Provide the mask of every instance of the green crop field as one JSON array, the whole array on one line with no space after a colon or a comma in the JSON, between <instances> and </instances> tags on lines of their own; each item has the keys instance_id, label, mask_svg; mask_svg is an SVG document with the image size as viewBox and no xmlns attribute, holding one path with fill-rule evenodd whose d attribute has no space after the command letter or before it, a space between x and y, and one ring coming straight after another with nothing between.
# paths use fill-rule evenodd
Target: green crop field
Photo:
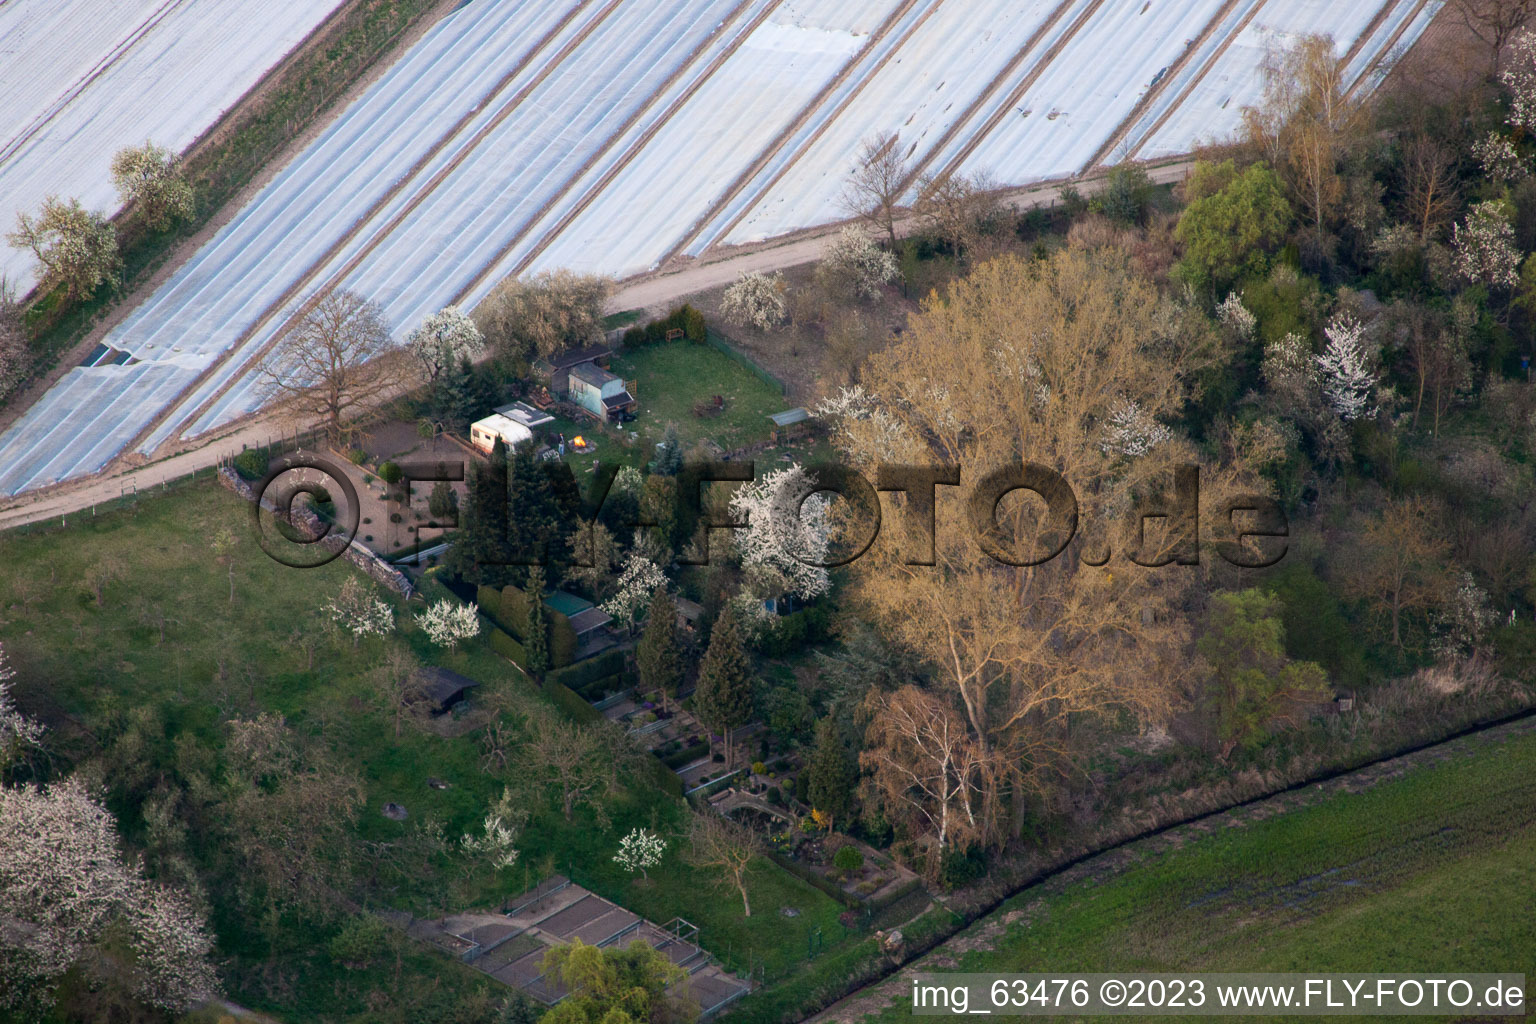
<instances>
[{"instance_id":1,"label":"green crop field","mask_svg":"<svg viewBox=\"0 0 1536 1024\"><path fill-rule=\"evenodd\" d=\"M1050 884L1016 895L995 914L1024 910L1026 917L1011 924L993 948L964 954L955 970L972 972L1243 971L1304 972L1536 972L1536 917L1532 913L1536 873L1536 736L1528 733L1410 773L1360 793L1346 793L1273 818L1212 833L1107 879L1054 890ZM881 1020L909 1020L911 1010L903 1005L883 1012Z\"/></svg>"}]
</instances>

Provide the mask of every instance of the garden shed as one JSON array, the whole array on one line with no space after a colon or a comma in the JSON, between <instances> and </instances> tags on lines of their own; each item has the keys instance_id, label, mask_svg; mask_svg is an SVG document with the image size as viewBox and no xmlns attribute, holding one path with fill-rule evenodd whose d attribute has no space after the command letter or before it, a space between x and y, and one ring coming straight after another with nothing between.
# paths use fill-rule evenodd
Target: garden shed
<instances>
[{"instance_id":1,"label":"garden shed","mask_svg":"<svg viewBox=\"0 0 1536 1024\"><path fill-rule=\"evenodd\" d=\"M427 704L432 715L438 716L446 713L465 698L469 689L481 685L474 680L445 668L430 666L418 669L416 680L423 702Z\"/></svg>"},{"instance_id":2,"label":"garden shed","mask_svg":"<svg viewBox=\"0 0 1536 1024\"><path fill-rule=\"evenodd\" d=\"M604 422L620 413L634 411L636 401L622 379L593 363L585 363L571 368L568 375L569 383L569 397L574 403Z\"/></svg>"},{"instance_id":3,"label":"garden shed","mask_svg":"<svg viewBox=\"0 0 1536 1024\"><path fill-rule=\"evenodd\" d=\"M803 406L776 413L767 417L773 425L772 441L779 442L799 437L808 432L810 425L810 414Z\"/></svg>"},{"instance_id":4,"label":"garden shed","mask_svg":"<svg viewBox=\"0 0 1536 1024\"><path fill-rule=\"evenodd\" d=\"M534 361L533 370L546 381L551 391L559 397L569 390L568 376L571 369L579 365L590 363L604 367L613 352L612 346L600 343L571 349L550 357L542 357Z\"/></svg>"}]
</instances>

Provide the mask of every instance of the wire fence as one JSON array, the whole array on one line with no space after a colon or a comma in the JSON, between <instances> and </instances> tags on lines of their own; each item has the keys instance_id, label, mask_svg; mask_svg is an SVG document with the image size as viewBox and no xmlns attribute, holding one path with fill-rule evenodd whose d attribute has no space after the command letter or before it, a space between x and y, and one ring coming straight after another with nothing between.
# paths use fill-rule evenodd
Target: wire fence
<instances>
[{"instance_id":1,"label":"wire fence","mask_svg":"<svg viewBox=\"0 0 1536 1024\"><path fill-rule=\"evenodd\" d=\"M711 328L706 335L707 343L713 348L737 362L771 386L777 388L781 394L787 396L790 388L785 382L738 349L727 339Z\"/></svg>"}]
</instances>

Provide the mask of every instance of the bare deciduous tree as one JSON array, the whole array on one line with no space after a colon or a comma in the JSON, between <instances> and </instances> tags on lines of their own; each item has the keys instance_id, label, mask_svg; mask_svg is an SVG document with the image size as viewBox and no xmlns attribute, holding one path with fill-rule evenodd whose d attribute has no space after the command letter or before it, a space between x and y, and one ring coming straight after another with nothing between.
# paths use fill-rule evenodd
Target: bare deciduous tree
<instances>
[{"instance_id":1,"label":"bare deciduous tree","mask_svg":"<svg viewBox=\"0 0 1536 1024\"><path fill-rule=\"evenodd\" d=\"M523 361L554 355L569 348L590 344L601 336L604 307L613 285L608 277L576 274L566 269L540 274L530 279L509 278L498 285L473 313L474 321L487 342L499 355Z\"/></svg>"},{"instance_id":2,"label":"bare deciduous tree","mask_svg":"<svg viewBox=\"0 0 1536 1024\"><path fill-rule=\"evenodd\" d=\"M1267 54L1263 67L1265 86L1261 105L1243 110L1244 132L1248 140L1284 176L1294 202L1321 233L1335 219L1344 191L1338 170L1340 162L1363 142L1370 128L1365 105L1347 95L1344 61L1336 54L1333 40L1325 35L1310 35L1299 39L1292 48Z\"/></svg>"},{"instance_id":3,"label":"bare deciduous tree","mask_svg":"<svg viewBox=\"0 0 1536 1024\"><path fill-rule=\"evenodd\" d=\"M1342 576L1347 592L1370 601L1390 625L1390 639L1393 644L1403 649L1402 622L1404 614L1426 611L1438 604L1453 586L1448 561L1451 549L1439 526L1437 509L1418 497L1391 502L1365 526Z\"/></svg>"},{"instance_id":4,"label":"bare deciduous tree","mask_svg":"<svg viewBox=\"0 0 1536 1024\"><path fill-rule=\"evenodd\" d=\"M1450 5L1470 32L1488 47L1491 66L1490 77L1497 78L1501 70L1504 47L1519 30L1528 24L1536 14L1536 0L1450 0Z\"/></svg>"},{"instance_id":5,"label":"bare deciduous tree","mask_svg":"<svg viewBox=\"0 0 1536 1024\"><path fill-rule=\"evenodd\" d=\"M696 866L720 871L726 884L734 886L742 898L745 918L751 916L750 897L746 883L747 871L760 850L760 844L757 834L748 828L711 811L693 815L689 828L685 859Z\"/></svg>"},{"instance_id":6,"label":"bare deciduous tree","mask_svg":"<svg viewBox=\"0 0 1536 1024\"><path fill-rule=\"evenodd\" d=\"M419 673L421 663L409 649L402 647L392 647L371 671L370 677L381 704L392 717L395 737L400 738L405 720L426 695Z\"/></svg>"},{"instance_id":7,"label":"bare deciduous tree","mask_svg":"<svg viewBox=\"0 0 1536 1024\"><path fill-rule=\"evenodd\" d=\"M532 719L521 753L522 765L530 777L544 784L554 784L560 789L562 811L568 821L573 819L576 806L591 799L593 794L611 782L611 776L605 763L604 747L595 730L564 720L552 714L543 714Z\"/></svg>"},{"instance_id":8,"label":"bare deciduous tree","mask_svg":"<svg viewBox=\"0 0 1536 1024\"><path fill-rule=\"evenodd\" d=\"M956 173L940 176L926 175L919 182L915 212L928 231L949 245L958 257L972 256L976 243L988 221L997 215L999 206L996 196L998 184L985 175L967 176Z\"/></svg>"},{"instance_id":9,"label":"bare deciduous tree","mask_svg":"<svg viewBox=\"0 0 1536 1024\"><path fill-rule=\"evenodd\" d=\"M262 925L275 932L281 914L287 911L308 920L325 920L344 910L352 868L349 858L357 815L366 791L359 777L338 768L288 727L280 715L263 714L254 719L232 719L226 746L224 788L219 815L225 851L235 859L241 892L252 909L263 912Z\"/></svg>"},{"instance_id":10,"label":"bare deciduous tree","mask_svg":"<svg viewBox=\"0 0 1536 1024\"><path fill-rule=\"evenodd\" d=\"M333 443L339 444L351 423L371 413L378 402L406 381L407 375L399 354L391 351L389 330L378 305L349 291L333 291L324 296L301 316L260 371L269 396L285 401L297 415L324 423Z\"/></svg>"},{"instance_id":11,"label":"bare deciduous tree","mask_svg":"<svg viewBox=\"0 0 1536 1024\"><path fill-rule=\"evenodd\" d=\"M101 558L91 564L85 571L84 581L91 591L97 607L103 607L106 588L112 583L121 581L126 575L126 569L122 561L114 556L109 555Z\"/></svg>"},{"instance_id":12,"label":"bare deciduous tree","mask_svg":"<svg viewBox=\"0 0 1536 1024\"><path fill-rule=\"evenodd\" d=\"M1419 229L1420 244L1427 243L1431 232L1451 219L1459 202L1454 171L1455 157L1453 153L1426 133L1421 132L1407 139L1403 145L1403 193L1405 210Z\"/></svg>"},{"instance_id":13,"label":"bare deciduous tree","mask_svg":"<svg viewBox=\"0 0 1536 1024\"><path fill-rule=\"evenodd\" d=\"M996 797L987 757L958 714L938 697L910 684L889 695L876 691L868 701L871 717L861 763L889 811L903 817L910 832L928 846L932 855L927 858L930 870L937 871L946 852L964 848L983 837L990 817L988 804Z\"/></svg>"},{"instance_id":14,"label":"bare deciduous tree","mask_svg":"<svg viewBox=\"0 0 1536 1024\"><path fill-rule=\"evenodd\" d=\"M1425 402L1429 399L1433 433L1437 437L1442 417L1456 397L1471 380L1471 364L1468 354L1466 332L1438 312L1417 303L1398 301L1389 306L1387 324L1395 342L1408 356L1416 384L1413 423L1417 427Z\"/></svg>"},{"instance_id":15,"label":"bare deciduous tree","mask_svg":"<svg viewBox=\"0 0 1536 1024\"><path fill-rule=\"evenodd\" d=\"M960 709L978 753L1001 790L1018 801L1048 786L1064 764L1072 717L1124 713L1155 721L1171 713L1188 670L1186 630L1178 608L1195 576L1174 566L1154 572L1103 564L1110 546L1122 563L1132 553L1145 565L1188 558L1189 518L1152 521L1139 536L1134 496L1170 495L1174 468L1200 457L1165 424L1177 418L1199 371L1216 357L1215 331L1203 315L1170 302L1130 273L1123 253L1068 250L1042 262L1006 256L981 265L914 316L900 339L864 368L861 388L823 406L836 446L854 464L964 465L969 480L1025 472L1027 460L1069 480L1082 523L1099 523L1092 536L1082 531L1060 555L1034 564L1006 564L991 554L997 547L1016 561L1034 562L1065 542L1060 517L1043 514L1039 500L999 500L990 526L976 526L965 501L952 496L936 502L934 526L905 539L898 528L885 535L852 566L851 596L867 620L933 667L942 702ZM1202 507L1219 508L1223 494L1266 490L1243 466L1211 460L1202 465ZM1126 537L1111 537L1102 524L1123 523ZM996 539L979 544L976 529Z\"/></svg>"},{"instance_id":16,"label":"bare deciduous tree","mask_svg":"<svg viewBox=\"0 0 1536 1024\"><path fill-rule=\"evenodd\" d=\"M863 218L887 237L893 252L896 246L895 221L911 175L897 133L886 131L875 135L862 144L854 168L845 184L841 199L843 206L849 214Z\"/></svg>"}]
</instances>

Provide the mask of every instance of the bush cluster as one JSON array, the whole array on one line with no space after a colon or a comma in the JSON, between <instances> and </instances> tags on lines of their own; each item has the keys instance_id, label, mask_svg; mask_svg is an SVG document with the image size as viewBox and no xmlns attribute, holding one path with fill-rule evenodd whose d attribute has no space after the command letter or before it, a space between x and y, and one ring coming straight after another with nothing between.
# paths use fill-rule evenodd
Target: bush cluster
<instances>
[{"instance_id":1,"label":"bush cluster","mask_svg":"<svg viewBox=\"0 0 1536 1024\"><path fill-rule=\"evenodd\" d=\"M686 303L673 310L665 317L651 321L643 327L636 325L625 331L622 337L622 342L626 348L636 348L665 342L669 330L682 330L685 338L694 343L703 343L707 337L707 326L703 313Z\"/></svg>"},{"instance_id":2,"label":"bush cluster","mask_svg":"<svg viewBox=\"0 0 1536 1024\"><path fill-rule=\"evenodd\" d=\"M236 472L245 480L257 480L263 478L269 469L269 460L267 455L264 451L257 449L246 449L234 458L233 463Z\"/></svg>"}]
</instances>

